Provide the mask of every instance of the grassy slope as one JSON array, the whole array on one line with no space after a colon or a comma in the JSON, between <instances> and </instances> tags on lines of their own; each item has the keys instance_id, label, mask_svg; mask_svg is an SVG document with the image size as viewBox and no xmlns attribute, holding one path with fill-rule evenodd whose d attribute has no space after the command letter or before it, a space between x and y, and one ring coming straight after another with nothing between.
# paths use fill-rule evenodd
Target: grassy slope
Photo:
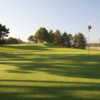
<instances>
[{"instance_id":1,"label":"grassy slope","mask_svg":"<svg viewBox=\"0 0 100 100\"><path fill-rule=\"evenodd\" d=\"M0 47L0 100L51 100L100 100L100 52L98 51L91 51L91 56L87 56L88 51L84 50L71 49L51 47L52 48L41 45L23 44L21 45L8 45Z\"/></svg>"}]
</instances>

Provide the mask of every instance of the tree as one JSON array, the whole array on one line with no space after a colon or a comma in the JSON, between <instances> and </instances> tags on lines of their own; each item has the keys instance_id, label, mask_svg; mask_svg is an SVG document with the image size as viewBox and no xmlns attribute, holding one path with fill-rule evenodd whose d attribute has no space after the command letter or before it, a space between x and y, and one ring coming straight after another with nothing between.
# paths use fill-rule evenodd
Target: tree
<instances>
[{"instance_id":1,"label":"tree","mask_svg":"<svg viewBox=\"0 0 100 100\"><path fill-rule=\"evenodd\" d=\"M72 34L68 34L69 40L69 47L73 47L73 45L74 43Z\"/></svg>"},{"instance_id":2,"label":"tree","mask_svg":"<svg viewBox=\"0 0 100 100\"><path fill-rule=\"evenodd\" d=\"M57 29L55 33L54 31L54 44L56 45L60 45L62 43L61 38L61 32L58 30Z\"/></svg>"},{"instance_id":3,"label":"tree","mask_svg":"<svg viewBox=\"0 0 100 100\"><path fill-rule=\"evenodd\" d=\"M45 42L49 42L49 37L48 30L46 28L40 27L42 28L39 28L35 34L35 39L36 37L37 42L41 43Z\"/></svg>"},{"instance_id":4,"label":"tree","mask_svg":"<svg viewBox=\"0 0 100 100\"><path fill-rule=\"evenodd\" d=\"M30 42L34 42L35 41L35 37L32 35L31 34L28 38L28 39Z\"/></svg>"},{"instance_id":5,"label":"tree","mask_svg":"<svg viewBox=\"0 0 100 100\"><path fill-rule=\"evenodd\" d=\"M10 36L7 40L6 38L6 43L9 44L14 44L23 43L23 41L19 39L11 37Z\"/></svg>"},{"instance_id":6,"label":"tree","mask_svg":"<svg viewBox=\"0 0 100 100\"><path fill-rule=\"evenodd\" d=\"M51 30L47 33L49 33L49 42L50 44L54 44L54 35L55 37L53 30Z\"/></svg>"},{"instance_id":7,"label":"tree","mask_svg":"<svg viewBox=\"0 0 100 100\"><path fill-rule=\"evenodd\" d=\"M62 42L65 47L70 47L70 40L69 36L65 31L62 36Z\"/></svg>"},{"instance_id":8,"label":"tree","mask_svg":"<svg viewBox=\"0 0 100 100\"><path fill-rule=\"evenodd\" d=\"M74 38L74 46L75 48L79 48L84 49L86 46L86 40L85 36L81 33L79 33L75 35Z\"/></svg>"},{"instance_id":9,"label":"tree","mask_svg":"<svg viewBox=\"0 0 100 100\"><path fill-rule=\"evenodd\" d=\"M5 27L7 26L0 24L0 43L4 43L4 37L7 37L9 32L9 29Z\"/></svg>"}]
</instances>

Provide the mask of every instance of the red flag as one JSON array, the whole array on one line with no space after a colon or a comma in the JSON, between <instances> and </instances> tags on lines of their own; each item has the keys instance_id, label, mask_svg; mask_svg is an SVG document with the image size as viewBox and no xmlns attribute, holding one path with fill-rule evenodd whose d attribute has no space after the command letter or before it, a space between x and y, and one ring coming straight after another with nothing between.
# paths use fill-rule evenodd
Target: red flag
<instances>
[{"instance_id":1,"label":"red flag","mask_svg":"<svg viewBox=\"0 0 100 100\"><path fill-rule=\"evenodd\" d=\"M91 31L92 27L93 26L89 25L88 26L89 33Z\"/></svg>"}]
</instances>

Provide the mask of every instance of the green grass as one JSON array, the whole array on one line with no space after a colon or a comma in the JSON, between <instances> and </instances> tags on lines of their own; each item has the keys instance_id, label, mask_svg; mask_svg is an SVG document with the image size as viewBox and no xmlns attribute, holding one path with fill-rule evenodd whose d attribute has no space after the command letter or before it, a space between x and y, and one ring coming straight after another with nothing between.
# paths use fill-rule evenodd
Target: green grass
<instances>
[{"instance_id":1,"label":"green grass","mask_svg":"<svg viewBox=\"0 0 100 100\"><path fill-rule=\"evenodd\" d=\"M91 51L90 56L86 55L88 54L87 50L74 49L64 48L52 47L41 45L23 44L19 44L21 45L5 45L0 47L0 100L100 100L100 51Z\"/></svg>"}]
</instances>

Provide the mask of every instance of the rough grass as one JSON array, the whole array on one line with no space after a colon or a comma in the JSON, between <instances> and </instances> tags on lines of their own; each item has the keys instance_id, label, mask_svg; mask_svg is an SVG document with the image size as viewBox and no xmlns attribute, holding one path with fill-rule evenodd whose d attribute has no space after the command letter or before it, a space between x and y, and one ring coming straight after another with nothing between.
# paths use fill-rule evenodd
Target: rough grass
<instances>
[{"instance_id":1,"label":"rough grass","mask_svg":"<svg viewBox=\"0 0 100 100\"><path fill-rule=\"evenodd\" d=\"M42 45L22 44L20 45L5 45L0 47L0 100L100 100L100 52L98 51L92 51L90 52L90 56L86 55L88 54L87 50L73 49L63 48L51 47Z\"/></svg>"}]
</instances>

